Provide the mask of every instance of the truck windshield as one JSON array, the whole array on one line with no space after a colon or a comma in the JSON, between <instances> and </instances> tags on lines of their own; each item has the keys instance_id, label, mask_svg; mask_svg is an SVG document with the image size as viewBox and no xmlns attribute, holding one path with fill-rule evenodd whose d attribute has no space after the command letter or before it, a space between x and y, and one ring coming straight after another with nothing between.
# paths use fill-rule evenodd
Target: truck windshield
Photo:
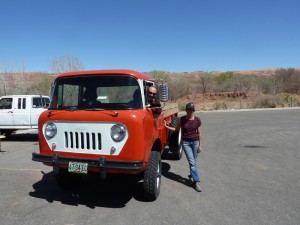
<instances>
[{"instance_id":1,"label":"truck windshield","mask_svg":"<svg viewBox=\"0 0 300 225\"><path fill-rule=\"evenodd\" d=\"M67 109L71 110L92 109L133 109L142 108L142 101L141 92L137 80L130 76L118 75L94 75L90 76L86 75L85 76L63 77L56 80L50 108L53 109Z\"/></svg>"}]
</instances>

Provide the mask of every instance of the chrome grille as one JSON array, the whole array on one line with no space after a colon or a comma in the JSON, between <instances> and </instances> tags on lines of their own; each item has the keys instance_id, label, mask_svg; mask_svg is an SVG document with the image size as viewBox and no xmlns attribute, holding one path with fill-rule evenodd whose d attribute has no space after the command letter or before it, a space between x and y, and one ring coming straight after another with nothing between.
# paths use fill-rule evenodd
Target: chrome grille
<instances>
[{"instance_id":1,"label":"chrome grille","mask_svg":"<svg viewBox=\"0 0 300 225\"><path fill-rule=\"evenodd\" d=\"M101 137L101 133L97 133L81 132L64 132L65 143L65 147L68 149L73 149L92 150L101 150L102 148Z\"/></svg>"}]
</instances>

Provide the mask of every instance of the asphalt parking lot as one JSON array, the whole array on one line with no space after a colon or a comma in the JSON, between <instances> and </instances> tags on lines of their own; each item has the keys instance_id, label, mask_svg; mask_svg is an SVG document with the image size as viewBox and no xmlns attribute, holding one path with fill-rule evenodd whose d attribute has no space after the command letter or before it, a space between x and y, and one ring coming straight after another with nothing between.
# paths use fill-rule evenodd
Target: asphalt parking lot
<instances>
[{"instance_id":1,"label":"asphalt parking lot","mask_svg":"<svg viewBox=\"0 0 300 225\"><path fill-rule=\"evenodd\" d=\"M188 166L185 156L179 161L163 160L163 173L160 197L155 202L147 202L142 198L141 183L133 184L124 177L116 177L103 181L94 176L86 177L81 186L70 192L62 192L55 183L54 176L51 168L39 163L31 161L31 154L38 151L38 141L36 132L22 132L2 141L2 151L0 155L0 223L4 225L21 224L26 225L59 224L111 224L118 225L129 224L133 225L150 224L190 224L280 224L284 225L300 223L300 109L289 109L285 110L267 110L243 112L205 112L198 114L203 121L203 151L198 158L203 193L196 193L187 183Z\"/></svg>"}]
</instances>

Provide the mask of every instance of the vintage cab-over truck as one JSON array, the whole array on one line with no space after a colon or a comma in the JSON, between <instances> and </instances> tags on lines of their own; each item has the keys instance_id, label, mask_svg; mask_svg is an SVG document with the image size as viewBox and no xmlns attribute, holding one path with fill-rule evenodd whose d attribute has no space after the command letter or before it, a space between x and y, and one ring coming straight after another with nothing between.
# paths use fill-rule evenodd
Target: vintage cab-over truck
<instances>
[{"instance_id":1,"label":"vintage cab-over truck","mask_svg":"<svg viewBox=\"0 0 300 225\"><path fill-rule=\"evenodd\" d=\"M41 113L46 110L48 105L49 105L50 99L48 96L34 95L8 95L0 97L0 135L2 134L7 137L17 130L24 129L38 128L38 119Z\"/></svg>"},{"instance_id":2,"label":"vintage cab-over truck","mask_svg":"<svg viewBox=\"0 0 300 225\"><path fill-rule=\"evenodd\" d=\"M43 112L39 119L39 153L33 153L33 160L41 162L52 167L56 175L56 182L62 188L66 189L71 187L80 179L83 174L92 173L98 173L102 179L108 174L138 174L143 176L143 188L145 197L150 200L154 200L159 196L161 179L161 156L165 147L169 143L171 153L179 160L182 154L180 131L171 133L164 127L165 121L172 126L176 126L178 109L177 104L166 104L168 96L168 85L148 75L130 70L98 70L66 73L58 76L54 82L50 106L47 111ZM156 97L157 103L154 107L148 100L148 91L151 86L156 87L158 91Z\"/></svg>"}]
</instances>

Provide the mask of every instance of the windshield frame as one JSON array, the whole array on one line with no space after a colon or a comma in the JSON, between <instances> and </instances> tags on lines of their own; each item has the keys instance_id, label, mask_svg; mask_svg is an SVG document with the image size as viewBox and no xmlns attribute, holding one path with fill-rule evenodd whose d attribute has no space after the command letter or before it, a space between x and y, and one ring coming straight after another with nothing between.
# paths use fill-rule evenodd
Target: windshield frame
<instances>
[{"instance_id":1,"label":"windshield frame","mask_svg":"<svg viewBox=\"0 0 300 225\"><path fill-rule=\"evenodd\" d=\"M144 101L139 80L132 76L125 74L96 74L90 75L83 75L64 77L59 77L55 80L49 110L69 110L73 111L78 110L96 111L109 110L127 110L142 109L144 106ZM139 105L132 105L128 102L126 103L122 102L102 103L96 106L83 107L79 107L79 101L82 100L83 92L84 89L87 89L86 83L88 83L92 81L97 81L99 78L99 84L101 80L106 85L95 85L95 82L93 86L98 90L98 88L116 88L120 87L137 88L134 90L139 93L138 97L139 97ZM78 101L78 106L58 106L58 101L64 101L58 98L62 97L65 98L64 93L64 89L60 94L59 91L60 87L67 84L78 85L79 90ZM113 84L113 81L120 82L120 85L109 86ZM97 95L97 101L100 101L102 96ZM78 82L83 80L85 83ZM126 96L129 96L128 92ZM126 84L126 79L128 83ZM121 82L125 81L125 83Z\"/></svg>"}]
</instances>

